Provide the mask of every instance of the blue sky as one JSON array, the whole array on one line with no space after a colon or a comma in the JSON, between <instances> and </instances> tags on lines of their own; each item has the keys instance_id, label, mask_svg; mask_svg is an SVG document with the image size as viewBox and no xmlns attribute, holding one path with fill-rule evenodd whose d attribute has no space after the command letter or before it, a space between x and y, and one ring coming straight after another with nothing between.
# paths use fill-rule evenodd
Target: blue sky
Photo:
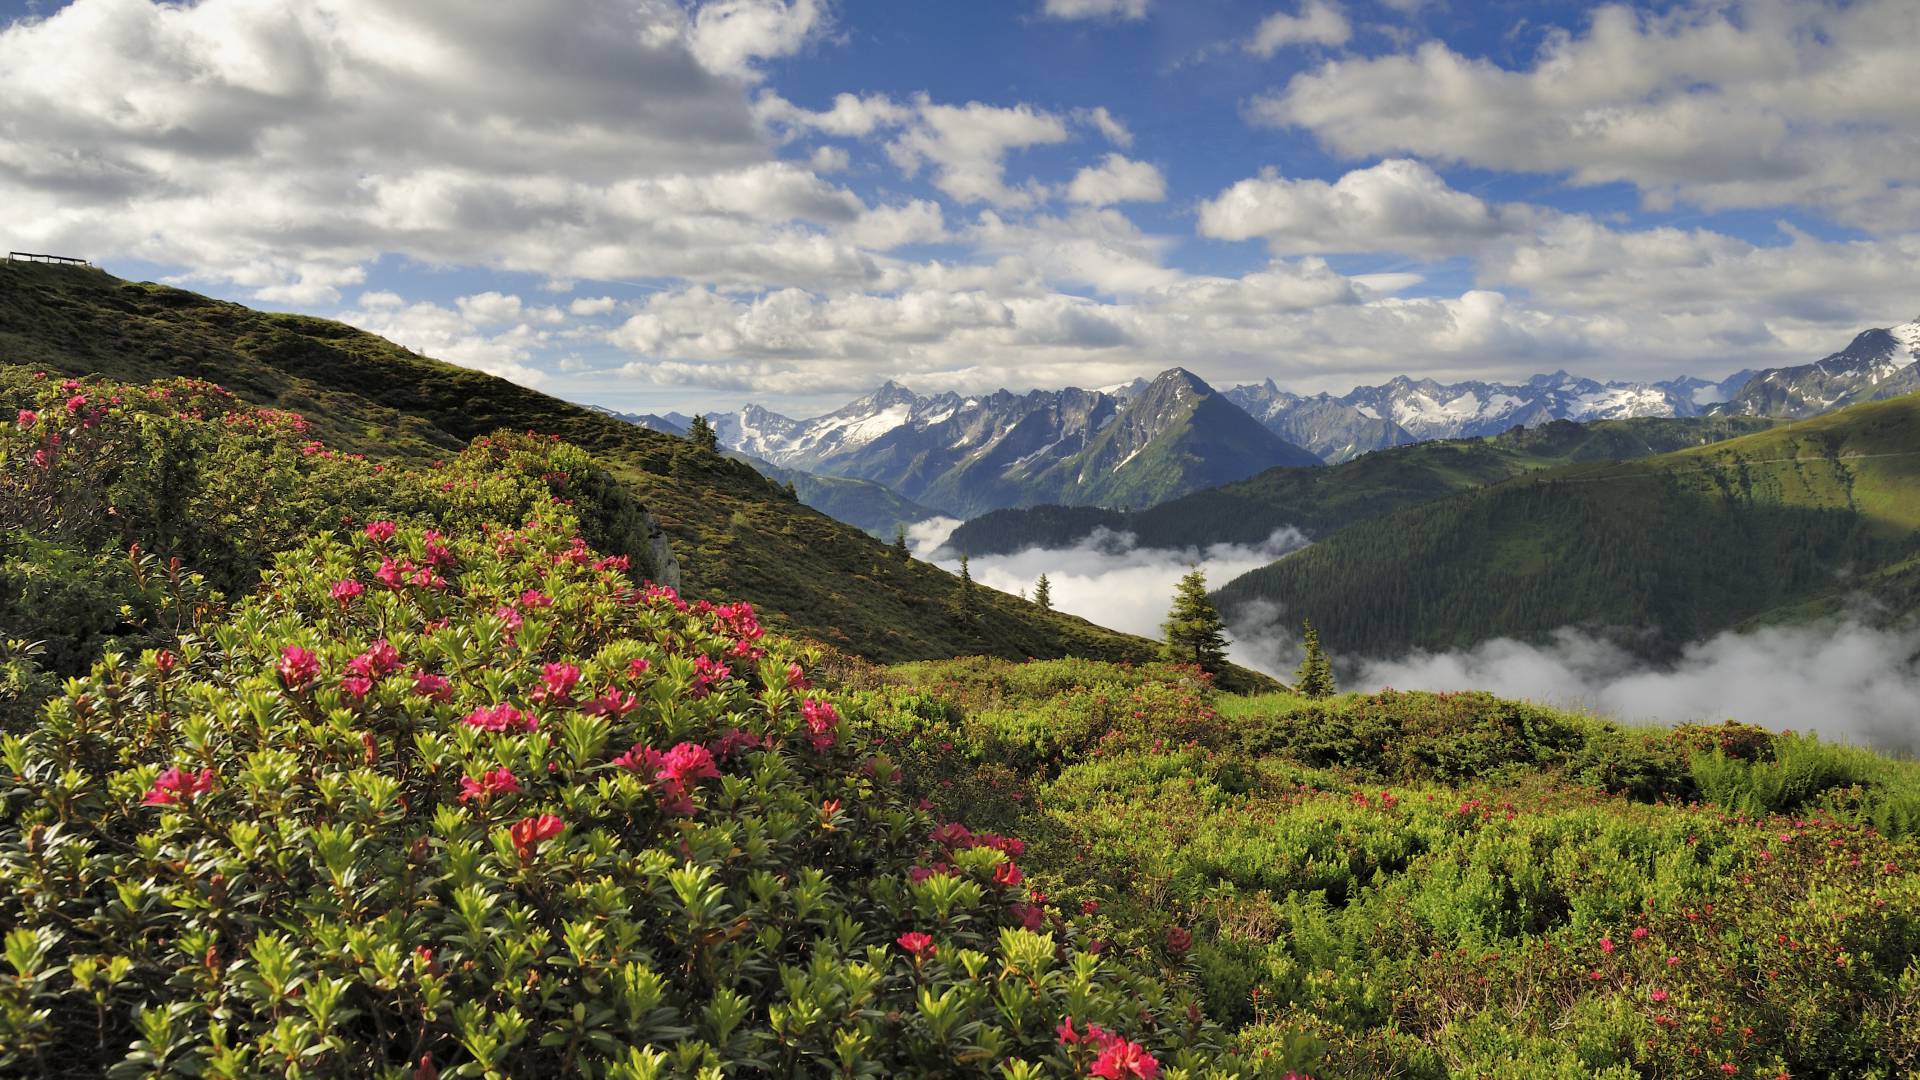
<instances>
[{"instance_id":1,"label":"blue sky","mask_svg":"<svg viewBox=\"0 0 1920 1080\"><path fill-rule=\"evenodd\" d=\"M1511 379L1560 367L1601 378L1657 378L1817 359L1859 330L1920 314L1920 98L1906 53L1920 31L1920 6L1901 0L1727 2L1625 6L1443 0L1003 0L969 5L809 0L573 0L566 3L336 0L104 0L27 4L0 4L0 199L12 206L9 245L84 254L127 276L170 280L251 304L341 317L412 346L579 400L642 411L726 407L751 399L804 416L893 377L920 390L1108 384L1181 363L1220 385L1267 377L1307 393L1414 375Z\"/></svg>"}]
</instances>

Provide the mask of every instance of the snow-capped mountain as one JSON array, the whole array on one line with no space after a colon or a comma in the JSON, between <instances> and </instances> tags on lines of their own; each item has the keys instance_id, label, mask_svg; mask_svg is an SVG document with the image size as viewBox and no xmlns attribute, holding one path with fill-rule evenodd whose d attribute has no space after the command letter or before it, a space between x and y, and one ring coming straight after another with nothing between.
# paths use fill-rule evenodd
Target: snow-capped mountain
<instances>
[{"instance_id":1,"label":"snow-capped mountain","mask_svg":"<svg viewBox=\"0 0 1920 1080\"><path fill-rule=\"evenodd\" d=\"M1700 415L1716 403L1728 400L1753 374L1745 371L1717 382L1688 377L1655 383L1601 382L1560 372L1536 376L1521 385L1472 381L1448 384L1403 376L1375 386L1358 387L1344 395L1296 395L1280 389L1271 381L1231 388L1226 395L1279 434L1334 464L1376 449L1417 441L1494 434L1515 426L1533 426L1561 419L1584 421L1648 416L1681 417Z\"/></svg>"},{"instance_id":2,"label":"snow-capped mountain","mask_svg":"<svg viewBox=\"0 0 1920 1080\"><path fill-rule=\"evenodd\" d=\"M1762 371L1745 384L1724 406L1725 411L1742 415L1760 415L1798 418L1865 401L1875 400L1920 389L1920 319L1889 328L1868 330L1858 334L1846 348L1811 364Z\"/></svg>"},{"instance_id":3,"label":"snow-capped mountain","mask_svg":"<svg viewBox=\"0 0 1920 1080\"><path fill-rule=\"evenodd\" d=\"M755 406L709 416L722 444L781 466L881 483L925 505L961 516L1030 503L1152 503L1205 486L1239 479L1275 465L1315 465L1318 458L1257 423L1189 371L1173 369L1157 377L1103 390L1068 389L966 396L949 392L924 398L893 382L824 416L797 421Z\"/></svg>"}]
</instances>

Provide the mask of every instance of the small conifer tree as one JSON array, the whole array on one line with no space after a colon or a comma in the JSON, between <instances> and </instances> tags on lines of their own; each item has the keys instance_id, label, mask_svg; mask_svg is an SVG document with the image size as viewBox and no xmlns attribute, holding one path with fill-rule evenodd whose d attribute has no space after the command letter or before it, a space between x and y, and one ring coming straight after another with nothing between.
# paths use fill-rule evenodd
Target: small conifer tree
<instances>
[{"instance_id":1,"label":"small conifer tree","mask_svg":"<svg viewBox=\"0 0 1920 1080\"><path fill-rule=\"evenodd\" d=\"M906 531L903 526L897 526L893 542L893 546L897 554L904 559L910 557L910 550L908 544Z\"/></svg>"},{"instance_id":2,"label":"small conifer tree","mask_svg":"<svg viewBox=\"0 0 1920 1080\"><path fill-rule=\"evenodd\" d=\"M1300 695L1316 699L1330 697L1337 692L1331 663L1310 620L1303 620L1303 633L1305 649L1305 656L1295 678L1295 689Z\"/></svg>"},{"instance_id":3,"label":"small conifer tree","mask_svg":"<svg viewBox=\"0 0 1920 1080\"><path fill-rule=\"evenodd\" d=\"M718 452L717 433L713 426L704 416L695 415L689 425L687 437L696 447L711 452Z\"/></svg>"},{"instance_id":4,"label":"small conifer tree","mask_svg":"<svg viewBox=\"0 0 1920 1080\"><path fill-rule=\"evenodd\" d=\"M795 483L792 479L788 479L784 486L784 494L790 501L799 502L799 496Z\"/></svg>"},{"instance_id":5,"label":"small conifer tree","mask_svg":"<svg viewBox=\"0 0 1920 1080\"><path fill-rule=\"evenodd\" d=\"M968 556L962 555L960 559L960 587L958 595L959 613L966 618L972 618L976 610L976 601L974 583L971 577Z\"/></svg>"},{"instance_id":6,"label":"small conifer tree","mask_svg":"<svg viewBox=\"0 0 1920 1080\"><path fill-rule=\"evenodd\" d=\"M1164 653L1172 661L1195 664L1212 674L1224 668L1226 639L1223 620L1207 595L1204 572L1196 567L1183 576L1177 587L1174 602L1162 630L1165 635Z\"/></svg>"},{"instance_id":7,"label":"small conifer tree","mask_svg":"<svg viewBox=\"0 0 1920 1080\"><path fill-rule=\"evenodd\" d=\"M1043 572L1035 582L1033 589L1033 602L1044 610L1052 610L1051 590L1049 577Z\"/></svg>"}]
</instances>

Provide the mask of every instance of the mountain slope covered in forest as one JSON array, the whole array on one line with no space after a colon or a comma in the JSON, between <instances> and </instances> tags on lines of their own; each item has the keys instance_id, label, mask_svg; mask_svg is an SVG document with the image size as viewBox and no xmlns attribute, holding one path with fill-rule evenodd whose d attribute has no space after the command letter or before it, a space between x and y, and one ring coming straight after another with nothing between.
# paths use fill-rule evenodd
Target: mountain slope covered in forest
<instances>
[{"instance_id":1,"label":"mountain slope covered in forest","mask_svg":"<svg viewBox=\"0 0 1920 1080\"><path fill-rule=\"evenodd\" d=\"M1278 606L1287 619L1311 618L1330 647L1356 656L1463 647L1494 637L1537 639L1567 625L1618 632L1624 644L1649 655L1668 655L1684 643L1748 623L1834 610L1864 598L1881 602L1883 617L1911 614L1915 557L1920 551L1920 394L1908 394L1722 442L1628 462L1571 466L1521 476L1369 521L1225 584L1216 595L1227 613L1247 612L1256 601Z\"/></svg>"},{"instance_id":2,"label":"mountain slope covered in forest","mask_svg":"<svg viewBox=\"0 0 1920 1080\"><path fill-rule=\"evenodd\" d=\"M1773 422L1758 418L1646 418L1578 423L1562 420L1487 437L1417 443L1374 452L1327 468L1276 468L1247 479L1198 492L1134 513L1090 507L1045 506L998 511L967 521L946 542L953 550L971 555L1005 554L1031 547L1062 547L1080 541L1098 529L1132 534L1140 546L1160 548L1203 548L1216 543L1257 544L1281 528L1296 528L1315 539L1354 523L1536 470L1574 463L1638 458L1763 430Z\"/></svg>"}]
</instances>

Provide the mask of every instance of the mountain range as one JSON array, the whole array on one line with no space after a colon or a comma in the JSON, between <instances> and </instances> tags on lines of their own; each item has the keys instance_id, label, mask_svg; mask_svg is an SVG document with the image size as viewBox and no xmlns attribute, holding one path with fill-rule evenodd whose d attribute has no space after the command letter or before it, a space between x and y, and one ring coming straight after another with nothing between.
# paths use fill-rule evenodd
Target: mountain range
<instances>
[{"instance_id":1,"label":"mountain range","mask_svg":"<svg viewBox=\"0 0 1920 1080\"><path fill-rule=\"evenodd\" d=\"M1515 383L1468 381L1449 383L1403 376L1342 394L1293 394L1270 380L1217 390L1184 368L1093 390L1073 388L965 396L951 391L924 397L893 381L825 415L796 420L757 405L707 414L722 443L767 475L794 484L803 501L879 535L937 513L970 518L999 510L1050 505L1128 510L1149 507L1273 468L1339 464L1378 450L1431 440L1476 438L1558 422L1745 415L1795 419L1920 387L1920 321L1860 333L1848 347L1810 365L1737 372L1719 381L1686 376L1657 382L1599 381L1559 371ZM683 434L692 418L681 414L615 414L620 418L670 434Z\"/></svg>"}]
</instances>

